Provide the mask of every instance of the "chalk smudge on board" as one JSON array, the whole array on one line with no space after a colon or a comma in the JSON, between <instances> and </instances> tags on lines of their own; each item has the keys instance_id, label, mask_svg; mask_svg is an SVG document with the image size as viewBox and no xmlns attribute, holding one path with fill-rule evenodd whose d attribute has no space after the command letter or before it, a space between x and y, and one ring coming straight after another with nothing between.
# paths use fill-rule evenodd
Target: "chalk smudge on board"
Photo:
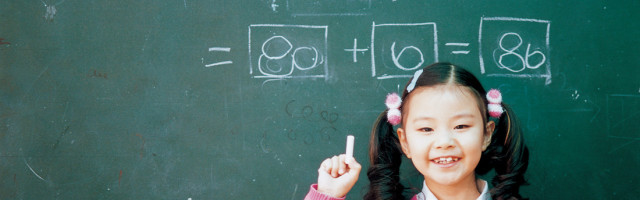
<instances>
[{"instance_id":1,"label":"chalk smudge on board","mask_svg":"<svg viewBox=\"0 0 640 200\"><path fill-rule=\"evenodd\" d=\"M47 10L44 16L45 20L50 21L48 22L52 22L57 10L56 11L55 5L50 5L52 6L46 6Z\"/></svg>"},{"instance_id":2,"label":"chalk smudge on board","mask_svg":"<svg viewBox=\"0 0 640 200\"><path fill-rule=\"evenodd\" d=\"M27 160L24 160L24 162L33 174L38 178L43 181L47 181L44 179L34 171L32 167L25 161Z\"/></svg>"},{"instance_id":3,"label":"chalk smudge on board","mask_svg":"<svg viewBox=\"0 0 640 200\"><path fill-rule=\"evenodd\" d=\"M291 200L292 198L292 200L295 199L295 195L296 195L298 187L298 184L295 184L294 192L293 192Z\"/></svg>"},{"instance_id":4,"label":"chalk smudge on board","mask_svg":"<svg viewBox=\"0 0 640 200\"><path fill-rule=\"evenodd\" d=\"M268 145L265 145L265 140L267 136L267 132L266 130L263 134L263 135L260 141L260 146L263 152L265 153L269 153L270 151L270 149L266 147Z\"/></svg>"},{"instance_id":5,"label":"chalk smudge on board","mask_svg":"<svg viewBox=\"0 0 640 200\"><path fill-rule=\"evenodd\" d=\"M144 148L145 141L141 134L136 134L136 136L137 136L142 140L142 144L140 150L140 158L144 157L143 156Z\"/></svg>"},{"instance_id":6,"label":"chalk smudge on board","mask_svg":"<svg viewBox=\"0 0 640 200\"><path fill-rule=\"evenodd\" d=\"M63 3L65 1L63 0L53 5L48 5L42 0L41 1L46 8L46 12L44 16L45 20L49 22L53 22L55 16L57 12L56 6L57 6Z\"/></svg>"},{"instance_id":7,"label":"chalk smudge on board","mask_svg":"<svg viewBox=\"0 0 640 200\"><path fill-rule=\"evenodd\" d=\"M614 152L619 150L635 142L640 141L638 140L633 140L629 141L621 145L617 145L619 146L609 151L608 154L610 154L614 153Z\"/></svg>"},{"instance_id":8,"label":"chalk smudge on board","mask_svg":"<svg viewBox=\"0 0 640 200\"><path fill-rule=\"evenodd\" d=\"M59 144L60 143L60 139L67 133L70 127L71 126L66 126L64 130L62 132L57 139L55 144L53 146L53 150L55 150Z\"/></svg>"}]
</instances>

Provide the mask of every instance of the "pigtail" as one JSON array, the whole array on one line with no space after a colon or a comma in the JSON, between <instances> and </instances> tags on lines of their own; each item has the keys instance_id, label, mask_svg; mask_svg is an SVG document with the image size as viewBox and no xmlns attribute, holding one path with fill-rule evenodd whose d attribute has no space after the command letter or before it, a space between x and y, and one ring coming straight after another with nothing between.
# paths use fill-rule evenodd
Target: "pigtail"
<instances>
[{"instance_id":1,"label":"pigtail","mask_svg":"<svg viewBox=\"0 0 640 200\"><path fill-rule=\"evenodd\" d=\"M367 172L367 175L370 183L368 192L365 194L364 199L371 200L404 199L403 193L404 187L400 182L399 170L401 163L402 154L398 138L393 131L393 126L387 121L387 111L385 111L379 115L373 126L371 134L369 152L370 166Z\"/></svg>"},{"instance_id":2,"label":"pigtail","mask_svg":"<svg viewBox=\"0 0 640 200\"><path fill-rule=\"evenodd\" d=\"M520 186L527 184L523 174L527 171L529 155L528 149L524 142L522 130L517 119L508 105L501 103L505 111L498 121L491 143L487 149L483 154L481 161L478 166L477 171L486 173L490 168L481 166L491 166L495 168L496 176L492 180L493 187L490 192L494 200L500 200L523 199L519 194L519 190Z\"/></svg>"}]
</instances>

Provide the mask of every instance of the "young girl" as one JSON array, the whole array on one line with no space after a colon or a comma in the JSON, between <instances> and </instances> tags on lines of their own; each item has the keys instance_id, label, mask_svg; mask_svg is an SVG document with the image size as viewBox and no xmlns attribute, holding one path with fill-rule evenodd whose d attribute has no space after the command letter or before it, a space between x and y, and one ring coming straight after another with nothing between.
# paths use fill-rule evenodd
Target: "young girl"
<instances>
[{"instance_id":1,"label":"young girl","mask_svg":"<svg viewBox=\"0 0 640 200\"><path fill-rule=\"evenodd\" d=\"M416 72L403 92L402 97L392 94L387 96L386 104L388 108L378 118L371 133L369 154L370 164L367 174L370 182L369 191L365 194L364 199L407 199L403 194L406 189L400 182L399 171L402 153L408 157L416 168L424 177L423 190L417 194L410 194L411 199L421 200L444 199L521 199L518 188L525 183L524 174L528 165L528 152L520 128L512 111L502 100L501 94L496 90L485 91L476 77L466 70L448 63L436 63ZM318 184L313 184L305 199L343 199L356 182L362 166L354 159L339 155L325 160L319 168ZM490 190L487 182L477 177L491 170L495 169L496 175L492 181L494 187ZM393 125L400 125L395 132L393 130Z\"/></svg>"}]
</instances>

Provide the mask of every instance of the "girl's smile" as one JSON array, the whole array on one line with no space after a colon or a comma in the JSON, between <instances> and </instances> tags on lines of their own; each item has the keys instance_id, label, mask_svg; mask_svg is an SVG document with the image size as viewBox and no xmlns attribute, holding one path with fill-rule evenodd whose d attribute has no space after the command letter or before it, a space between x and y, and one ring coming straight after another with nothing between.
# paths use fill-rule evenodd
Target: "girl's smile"
<instances>
[{"instance_id":1,"label":"girl's smile","mask_svg":"<svg viewBox=\"0 0 640 200\"><path fill-rule=\"evenodd\" d=\"M438 166L444 168L448 168L453 166L461 159L460 157L452 156L442 156L429 160Z\"/></svg>"}]
</instances>

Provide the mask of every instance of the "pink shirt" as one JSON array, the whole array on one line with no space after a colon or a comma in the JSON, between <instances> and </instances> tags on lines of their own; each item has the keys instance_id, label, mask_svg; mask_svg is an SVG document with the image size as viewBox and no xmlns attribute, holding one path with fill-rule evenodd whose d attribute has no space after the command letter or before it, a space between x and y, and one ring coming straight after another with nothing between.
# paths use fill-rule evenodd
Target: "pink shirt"
<instances>
[{"instance_id":1,"label":"pink shirt","mask_svg":"<svg viewBox=\"0 0 640 200\"><path fill-rule=\"evenodd\" d=\"M304 200L344 200L347 196L340 198L335 198L317 191L317 184L312 184L309 192L306 196ZM412 200L438 200L435 196L429 189L426 185L426 183L423 183L423 188L421 192L413 196ZM483 185L483 189L481 195L475 200L491 200L491 197L489 193L488 184L485 180L478 179L478 183Z\"/></svg>"},{"instance_id":2,"label":"pink shirt","mask_svg":"<svg viewBox=\"0 0 640 200\"><path fill-rule=\"evenodd\" d=\"M309 192L306 196L304 200L344 200L346 196L341 198L335 198L325 194L321 193L317 191L317 184L312 184Z\"/></svg>"}]
</instances>

